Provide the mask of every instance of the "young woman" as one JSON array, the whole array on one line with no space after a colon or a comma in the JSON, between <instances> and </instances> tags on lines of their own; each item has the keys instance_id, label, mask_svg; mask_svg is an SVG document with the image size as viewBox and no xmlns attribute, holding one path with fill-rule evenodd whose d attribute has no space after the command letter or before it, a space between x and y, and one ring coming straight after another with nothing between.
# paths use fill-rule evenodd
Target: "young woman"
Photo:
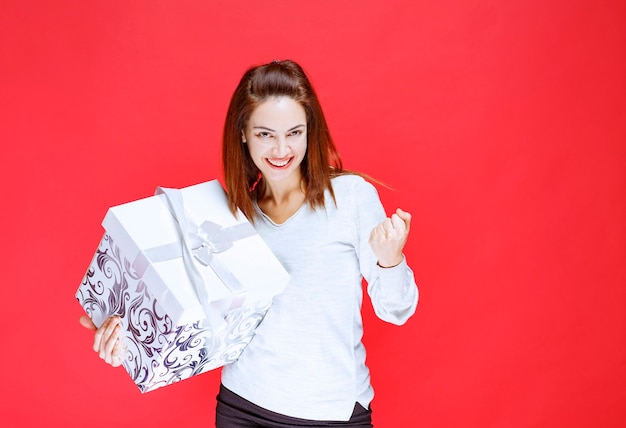
<instances>
[{"instance_id":1,"label":"young woman","mask_svg":"<svg viewBox=\"0 0 626 428\"><path fill-rule=\"evenodd\" d=\"M372 427L370 403L374 395L365 361L361 313L363 277L376 314L383 320L401 325L414 313L419 297L414 277L404 258L403 249L409 233L411 215L399 209L387 219L376 191L362 176L344 170L313 87L300 66L287 59L252 68L245 73L232 97L225 122L222 153L226 187L233 213L238 207L250 221L289 273L291 280L285 291L275 299L251 342L238 361L222 368L222 384L217 398L216 423L217 428L261 427L330 426ZM121 365L118 319L112 318L95 332L94 348L106 362L114 366ZM96 330L89 319L82 317L83 325Z\"/></svg>"}]
</instances>

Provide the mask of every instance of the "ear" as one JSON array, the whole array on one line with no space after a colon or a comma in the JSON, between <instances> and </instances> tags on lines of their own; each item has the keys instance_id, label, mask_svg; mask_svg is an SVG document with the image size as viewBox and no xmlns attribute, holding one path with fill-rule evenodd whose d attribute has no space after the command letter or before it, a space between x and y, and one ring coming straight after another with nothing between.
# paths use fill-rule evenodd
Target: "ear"
<instances>
[{"instance_id":1,"label":"ear","mask_svg":"<svg viewBox=\"0 0 626 428\"><path fill-rule=\"evenodd\" d=\"M244 131L242 129L241 133L241 137L243 145L244 144L248 143L247 142Z\"/></svg>"}]
</instances>

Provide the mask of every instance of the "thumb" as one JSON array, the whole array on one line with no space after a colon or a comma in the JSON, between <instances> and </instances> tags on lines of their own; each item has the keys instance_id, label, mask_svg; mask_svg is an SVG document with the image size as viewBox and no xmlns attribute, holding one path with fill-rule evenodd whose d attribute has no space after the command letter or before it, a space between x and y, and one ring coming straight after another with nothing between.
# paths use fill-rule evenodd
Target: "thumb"
<instances>
[{"instance_id":1,"label":"thumb","mask_svg":"<svg viewBox=\"0 0 626 428\"><path fill-rule=\"evenodd\" d=\"M84 315L82 315L79 319L80 324L84 327L90 330L94 331L97 329L95 325L92 320L88 317Z\"/></svg>"},{"instance_id":2,"label":"thumb","mask_svg":"<svg viewBox=\"0 0 626 428\"><path fill-rule=\"evenodd\" d=\"M396 210L396 214L405 222L407 229L410 227L411 217L412 217L410 213L407 212L402 210L402 209L399 208Z\"/></svg>"}]
</instances>

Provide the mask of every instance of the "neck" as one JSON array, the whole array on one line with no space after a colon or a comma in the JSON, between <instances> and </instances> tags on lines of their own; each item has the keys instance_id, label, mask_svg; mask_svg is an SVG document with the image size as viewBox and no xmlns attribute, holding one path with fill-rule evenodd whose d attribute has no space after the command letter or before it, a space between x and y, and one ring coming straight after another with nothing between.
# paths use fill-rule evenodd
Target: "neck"
<instances>
[{"instance_id":1,"label":"neck","mask_svg":"<svg viewBox=\"0 0 626 428\"><path fill-rule=\"evenodd\" d=\"M290 184L282 182L277 183L265 182L265 192L262 198L257 201L259 208L276 223L280 224L288 220L291 216L295 214L305 201L306 196L304 186L300 179L295 183Z\"/></svg>"},{"instance_id":2,"label":"neck","mask_svg":"<svg viewBox=\"0 0 626 428\"><path fill-rule=\"evenodd\" d=\"M266 182L265 191L262 200L273 204L280 205L287 203L295 198L300 199L305 195L304 188L299 182L296 186L272 185Z\"/></svg>"},{"instance_id":3,"label":"neck","mask_svg":"<svg viewBox=\"0 0 626 428\"><path fill-rule=\"evenodd\" d=\"M285 203L286 203L295 198L300 199L305 193L304 184L300 175L300 173L292 179L275 182L265 180L265 191L261 199L266 202L279 205Z\"/></svg>"}]
</instances>

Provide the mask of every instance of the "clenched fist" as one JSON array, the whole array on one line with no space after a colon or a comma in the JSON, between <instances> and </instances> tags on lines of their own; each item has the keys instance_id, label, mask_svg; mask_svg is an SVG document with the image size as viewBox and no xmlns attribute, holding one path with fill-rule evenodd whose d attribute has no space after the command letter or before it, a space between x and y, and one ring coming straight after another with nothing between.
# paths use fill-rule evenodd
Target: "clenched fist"
<instances>
[{"instance_id":1,"label":"clenched fist","mask_svg":"<svg viewBox=\"0 0 626 428\"><path fill-rule=\"evenodd\" d=\"M403 261L403 249L407 241L410 228L411 214L398 208L394 214L375 227L370 234L369 243L374 253L378 259L378 264L382 267L392 267L397 265Z\"/></svg>"}]
</instances>

